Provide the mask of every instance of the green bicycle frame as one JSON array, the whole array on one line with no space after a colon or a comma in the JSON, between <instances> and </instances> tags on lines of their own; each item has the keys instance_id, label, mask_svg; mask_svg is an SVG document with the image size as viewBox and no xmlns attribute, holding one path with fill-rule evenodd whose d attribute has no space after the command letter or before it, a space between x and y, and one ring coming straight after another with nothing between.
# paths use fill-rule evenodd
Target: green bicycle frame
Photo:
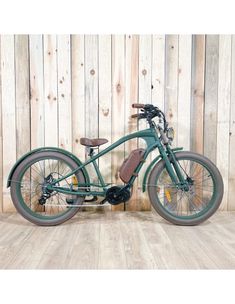
<instances>
[{"instance_id":1,"label":"green bicycle frame","mask_svg":"<svg viewBox=\"0 0 235 304\"><path fill-rule=\"evenodd\" d=\"M96 160L117 147L127 141L135 138L139 138L143 139L146 143L147 147L143 157L144 161L139 164L136 169L134 174L126 186L131 188L133 184L144 163L148 156L154 149L158 148L160 155L159 155L165 162L167 170L174 184L182 184L185 182L181 173L180 169L176 160L173 152L167 144L165 149L159 138L155 128L152 127L147 129L136 132L125 136L121 138L105 149L95 155L91 154L90 159L89 159L77 168L66 175L60 178L55 180L49 185L47 189L63 193L83 196L94 195L105 196L107 188L110 184L105 183L101 173L96 162ZM57 186L55 185L64 180L91 163L92 163L96 172L98 179L99 183L79 184L79 189L83 189L83 191L70 189L68 188ZM91 191L88 189L92 186L100 187L104 191ZM171 163L172 161L174 169L172 167ZM171 158L171 162L169 159L169 155ZM177 148L178 150L182 148Z\"/></svg>"}]
</instances>

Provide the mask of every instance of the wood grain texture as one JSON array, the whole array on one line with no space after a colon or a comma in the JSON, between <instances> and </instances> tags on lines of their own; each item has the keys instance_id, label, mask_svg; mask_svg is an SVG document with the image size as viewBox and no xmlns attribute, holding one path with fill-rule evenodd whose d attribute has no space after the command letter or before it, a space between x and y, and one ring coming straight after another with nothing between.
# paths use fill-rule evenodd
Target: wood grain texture
<instances>
[{"instance_id":1,"label":"wood grain texture","mask_svg":"<svg viewBox=\"0 0 235 304\"><path fill-rule=\"evenodd\" d=\"M192 35L181 35L179 38L179 62L178 75L179 73L178 80L178 145L184 147L185 151L190 149L190 125L191 119L190 115L191 109L191 69Z\"/></svg>"},{"instance_id":2,"label":"wood grain texture","mask_svg":"<svg viewBox=\"0 0 235 304\"><path fill-rule=\"evenodd\" d=\"M206 35L206 47L205 70L205 96L204 119L204 148L203 146L204 155L210 158L214 162L216 162L217 128L217 115L218 93L218 78L219 68L218 64L219 56L219 35Z\"/></svg>"},{"instance_id":3,"label":"wood grain texture","mask_svg":"<svg viewBox=\"0 0 235 304\"><path fill-rule=\"evenodd\" d=\"M15 94L16 110L16 155L17 159L30 150L30 115L29 92L29 51L28 53L29 45L28 35L15 35L15 80L16 90Z\"/></svg>"},{"instance_id":4,"label":"wood grain texture","mask_svg":"<svg viewBox=\"0 0 235 304\"><path fill-rule=\"evenodd\" d=\"M1 37L1 72L2 94L2 125L3 147L3 160L4 158L3 167L3 211L6 212L12 211L14 210L9 191L6 187L9 172L16 160L16 130L15 95L15 73L14 50L14 35L5 35Z\"/></svg>"},{"instance_id":5,"label":"wood grain texture","mask_svg":"<svg viewBox=\"0 0 235 304\"><path fill-rule=\"evenodd\" d=\"M164 111L164 107L165 87L165 62L166 64L165 57L165 35L153 35L152 40L152 103L157 106L162 110Z\"/></svg>"},{"instance_id":6,"label":"wood grain texture","mask_svg":"<svg viewBox=\"0 0 235 304\"><path fill-rule=\"evenodd\" d=\"M86 118L86 136L92 138L98 138L98 35L89 35L85 37L85 63L86 61L85 68L85 96Z\"/></svg>"},{"instance_id":7,"label":"wood grain texture","mask_svg":"<svg viewBox=\"0 0 235 304\"><path fill-rule=\"evenodd\" d=\"M71 35L71 68L72 102L72 131L73 147L73 151L79 158L80 156L83 160L85 155L85 151L84 147L80 145L80 138L85 136L85 89L84 68L85 64L84 51L84 35Z\"/></svg>"},{"instance_id":8,"label":"wood grain texture","mask_svg":"<svg viewBox=\"0 0 235 304\"><path fill-rule=\"evenodd\" d=\"M125 68L125 75L126 73L125 84L126 88L125 95L126 93L125 100L126 98L125 107L125 134L136 132L138 127L138 122L136 119L132 119L131 115L136 113L136 109L132 108L132 104L138 102L139 98L138 97L138 75L139 71L138 67L139 61L139 37L136 35L126 35L126 51L125 55L126 59ZM131 200L126 204L126 210L138 210L139 206L138 197L138 182L133 185ZM131 151L138 147L138 143L136 139L131 140L125 143L125 157L127 157Z\"/></svg>"},{"instance_id":9,"label":"wood grain texture","mask_svg":"<svg viewBox=\"0 0 235 304\"><path fill-rule=\"evenodd\" d=\"M228 171L229 169L228 176L228 205L227 209L230 210L235 210L235 203L234 199L235 195L235 164L234 160L235 142L235 37L233 34L232 39L232 44L231 73L231 89L230 110L230 116L229 137L230 135L229 142L229 164Z\"/></svg>"},{"instance_id":10,"label":"wood grain texture","mask_svg":"<svg viewBox=\"0 0 235 304\"><path fill-rule=\"evenodd\" d=\"M113 35L112 38L112 143L116 141L125 135L125 129L124 125L125 119L125 51L125 40L123 35ZM112 174L113 180L111 181L115 184L123 184L119 177L119 170L121 163L124 159L124 145L121 145L112 152ZM116 206L112 206L112 210L124 210L124 203Z\"/></svg>"},{"instance_id":11,"label":"wood grain texture","mask_svg":"<svg viewBox=\"0 0 235 304\"><path fill-rule=\"evenodd\" d=\"M72 125L71 102L71 73L70 50L70 35L58 35L57 41L58 63L58 118L59 124L58 129L59 145L60 147L70 151L72 150Z\"/></svg>"},{"instance_id":12,"label":"wood grain texture","mask_svg":"<svg viewBox=\"0 0 235 304\"><path fill-rule=\"evenodd\" d=\"M150 104L152 103L152 35L140 35L139 42L139 103ZM142 192L143 175L139 173L138 182L137 180L138 186L138 210L150 210L151 206L147 194ZM149 127L147 124L146 120L140 120L138 124L139 129L144 129ZM138 142L138 147L146 149L146 144L141 138ZM147 167L151 160L151 156L145 161L145 167Z\"/></svg>"},{"instance_id":13,"label":"wood grain texture","mask_svg":"<svg viewBox=\"0 0 235 304\"><path fill-rule=\"evenodd\" d=\"M224 35L220 36L219 43L219 68L218 91L218 97L217 128L217 161L216 163L223 177L224 185L224 194L221 206L219 207L223 210L227 210L228 198L228 178L229 156L229 147L230 109L230 99L231 77L231 35Z\"/></svg>"},{"instance_id":14,"label":"wood grain texture","mask_svg":"<svg viewBox=\"0 0 235 304\"><path fill-rule=\"evenodd\" d=\"M0 65L0 213L4 212L3 211L3 185L2 181L3 175L3 166L2 143L3 139L2 134L2 92L1 67L1 63ZM0 38L0 63L1 61L1 36Z\"/></svg>"},{"instance_id":15,"label":"wood grain texture","mask_svg":"<svg viewBox=\"0 0 235 304\"><path fill-rule=\"evenodd\" d=\"M44 49L43 51L44 67L44 85L45 107L45 146L58 146L58 102L57 79L57 37L54 35L44 35L44 41L43 45Z\"/></svg>"},{"instance_id":16,"label":"wood grain texture","mask_svg":"<svg viewBox=\"0 0 235 304\"><path fill-rule=\"evenodd\" d=\"M99 138L106 138L109 143L104 146L100 147L100 151L109 144L111 144L112 138L112 84L112 61L111 59L112 55L111 40L111 35L99 35L99 44L98 48L99 58L99 81L98 85L99 93L99 124L98 122L99 128L98 130L99 134ZM111 152L102 157L99 161L99 168L104 174L104 178L105 182L111 183L112 179L111 162Z\"/></svg>"},{"instance_id":17,"label":"wood grain texture","mask_svg":"<svg viewBox=\"0 0 235 304\"><path fill-rule=\"evenodd\" d=\"M198 227L187 227L170 225L154 212L104 212L81 212L69 222L64 225L53 227L37 227L27 222L17 214L0 214L0 269L235 269L235 255L234 238L235 228L234 224L235 212L218 212L208 221Z\"/></svg>"},{"instance_id":18,"label":"wood grain texture","mask_svg":"<svg viewBox=\"0 0 235 304\"><path fill-rule=\"evenodd\" d=\"M42 35L30 35L29 40L30 62L30 97L31 119L31 149L37 148L45 145L45 134L44 130L45 126L44 105L44 88L43 65L43 39Z\"/></svg>"},{"instance_id":19,"label":"wood grain texture","mask_svg":"<svg viewBox=\"0 0 235 304\"><path fill-rule=\"evenodd\" d=\"M198 35L193 37L193 61L192 84L192 105L191 116L192 114L191 123L191 150L195 152L203 154L203 150L204 122L204 85L205 63L205 35Z\"/></svg>"},{"instance_id":20,"label":"wood grain texture","mask_svg":"<svg viewBox=\"0 0 235 304\"><path fill-rule=\"evenodd\" d=\"M165 109L167 121L168 121L170 126L174 127L175 133L174 146L177 146L178 142L178 127L177 129L178 123L178 102L177 104L178 98L178 55L179 37L176 35L168 35L166 38L166 75L165 82L166 80L165 87Z\"/></svg>"},{"instance_id":21,"label":"wood grain texture","mask_svg":"<svg viewBox=\"0 0 235 304\"><path fill-rule=\"evenodd\" d=\"M98 138L98 116L99 118L98 111L98 72L99 74L98 67L98 35L87 35L85 38L85 136L89 138ZM88 168L91 179L95 182L97 182L97 176L92 165L89 165Z\"/></svg>"}]
</instances>

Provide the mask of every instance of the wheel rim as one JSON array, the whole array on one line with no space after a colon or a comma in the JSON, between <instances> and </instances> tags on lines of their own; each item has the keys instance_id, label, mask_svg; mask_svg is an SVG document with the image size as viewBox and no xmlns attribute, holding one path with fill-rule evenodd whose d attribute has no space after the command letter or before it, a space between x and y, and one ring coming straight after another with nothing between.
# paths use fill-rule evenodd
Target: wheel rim
<instances>
[{"instance_id":1,"label":"wheel rim","mask_svg":"<svg viewBox=\"0 0 235 304\"><path fill-rule=\"evenodd\" d=\"M67 162L59 158L49 156L51 157L42 157L34 160L25 166L20 175L19 182L17 182L17 195L22 207L30 214L40 219L47 220L51 220L63 216L71 211L71 205L81 205L84 199L78 196L59 193L54 191L50 193L50 196L42 206L39 202L39 200L43 192L42 188L46 178L51 174L52 179L57 179L65 175L75 169ZM62 186L71 187L76 179L78 183L78 173L62 181L58 186ZM67 201L73 199L73 204L67 202Z\"/></svg>"},{"instance_id":2,"label":"wheel rim","mask_svg":"<svg viewBox=\"0 0 235 304\"><path fill-rule=\"evenodd\" d=\"M192 179L193 183L189 188L189 191L181 190L176 187L172 182L170 177L165 167L156 177L155 185L148 185L156 188L155 193L159 206L171 216L181 219L192 219L197 218L206 213L214 204L216 191L216 184L211 170L203 163L199 160L192 159L184 157L183 159L178 158L182 173L185 179L187 178L187 174Z\"/></svg>"}]
</instances>

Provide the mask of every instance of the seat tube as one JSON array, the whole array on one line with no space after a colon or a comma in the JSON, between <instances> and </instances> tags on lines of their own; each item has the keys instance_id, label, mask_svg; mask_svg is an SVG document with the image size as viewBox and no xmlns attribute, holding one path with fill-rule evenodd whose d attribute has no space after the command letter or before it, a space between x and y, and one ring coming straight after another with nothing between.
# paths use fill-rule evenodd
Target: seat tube
<instances>
[{"instance_id":1,"label":"seat tube","mask_svg":"<svg viewBox=\"0 0 235 304\"><path fill-rule=\"evenodd\" d=\"M92 160L92 164L93 164L95 170L98 177L99 182L100 180L101 185L103 188L104 190L105 186L105 183L101 173L97 164L96 160ZM91 154L91 159L93 159L92 155Z\"/></svg>"}]
</instances>

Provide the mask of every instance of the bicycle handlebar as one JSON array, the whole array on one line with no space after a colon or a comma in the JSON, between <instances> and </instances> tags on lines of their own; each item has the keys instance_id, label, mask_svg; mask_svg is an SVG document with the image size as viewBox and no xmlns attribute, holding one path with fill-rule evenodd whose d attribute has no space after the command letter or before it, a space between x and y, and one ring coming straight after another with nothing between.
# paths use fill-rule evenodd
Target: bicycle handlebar
<instances>
[{"instance_id":1,"label":"bicycle handlebar","mask_svg":"<svg viewBox=\"0 0 235 304\"><path fill-rule=\"evenodd\" d=\"M145 104L134 103L133 105L132 103L132 108L144 108Z\"/></svg>"},{"instance_id":2,"label":"bicycle handlebar","mask_svg":"<svg viewBox=\"0 0 235 304\"><path fill-rule=\"evenodd\" d=\"M134 103L133 105L132 103L132 108L134 108L141 109L141 113L131 115L131 118L143 119L147 119L150 125L153 125L152 120L154 117L159 117L159 119L163 119L164 128L164 132L165 131L168 125L167 120L166 122L165 114L157 107L151 104L146 104Z\"/></svg>"}]
</instances>

